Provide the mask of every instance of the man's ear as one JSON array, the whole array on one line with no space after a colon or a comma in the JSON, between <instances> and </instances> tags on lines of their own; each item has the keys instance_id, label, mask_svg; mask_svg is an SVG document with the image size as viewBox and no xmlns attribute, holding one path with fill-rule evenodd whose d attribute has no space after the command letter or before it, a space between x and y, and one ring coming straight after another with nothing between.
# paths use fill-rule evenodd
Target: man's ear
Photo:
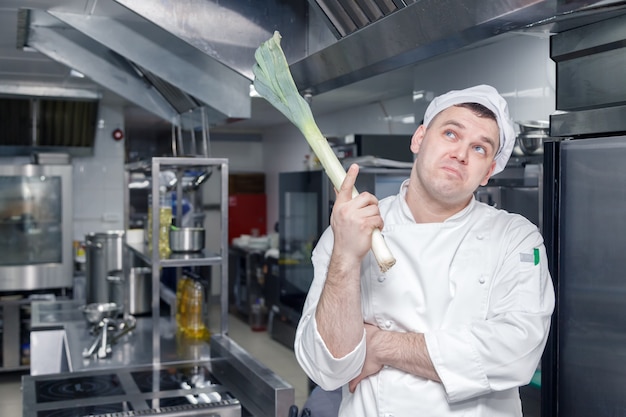
<instances>
[{"instance_id":1,"label":"man's ear","mask_svg":"<svg viewBox=\"0 0 626 417\"><path fill-rule=\"evenodd\" d=\"M410 151L411 149L412 153L417 154L421 146L425 133L426 129L424 125L422 123L417 129L414 133L411 140Z\"/></svg>"},{"instance_id":2,"label":"man's ear","mask_svg":"<svg viewBox=\"0 0 626 417\"><path fill-rule=\"evenodd\" d=\"M485 186L488 182L496 167L496 161L493 161L489 170L484 178L481 182L480 184L481 186Z\"/></svg>"}]
</instances>

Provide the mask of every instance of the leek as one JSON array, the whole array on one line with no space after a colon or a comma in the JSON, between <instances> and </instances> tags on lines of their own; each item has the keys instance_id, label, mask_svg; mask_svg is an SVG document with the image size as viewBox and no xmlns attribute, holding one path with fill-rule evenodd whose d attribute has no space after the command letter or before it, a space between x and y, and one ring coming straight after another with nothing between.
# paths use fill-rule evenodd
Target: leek
<instances>
[{"instance_id":1,"label":"leek","mask_svg":"<svg viewBox=\"0 0 626 417\"><path fill-rule=\"evenodd\" d=\"M254 86L257 92L288 118L302 133L330 179L334 187L338 190L345 178L346 172L315 122L309 105L299 93L291 75L287 61L280 45L281 35L276 30L272 37L261 45L255 52L256 63L253 68L254 78ZM395 259L386 244L380 230L374 229L372 236L372 251L382 271L385 272L395 264ZM355 187L352 193L353 198L359 194Z\"/></svg>"}]
</instances>

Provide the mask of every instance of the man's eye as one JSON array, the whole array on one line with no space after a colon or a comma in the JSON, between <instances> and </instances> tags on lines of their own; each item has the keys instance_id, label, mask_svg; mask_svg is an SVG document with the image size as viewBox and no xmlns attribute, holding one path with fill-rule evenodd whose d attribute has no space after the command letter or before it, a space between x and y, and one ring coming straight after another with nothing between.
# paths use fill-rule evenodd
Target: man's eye
<instances>
[{"instance_id":1,"label":"man's eye","mask_svg":"<svg viewBox=\"0 0 626 417\"><path fill-rule=\"evenodd\" d=\"M486 149L484 147L477 145L478 146L474 146L474 150L479 153L484 154L486 154Z\"/></svg>"},{"instance_id":2,"label":"man's eye","mask_svg":"<svg viewBox=\"0 0 626 417\"><path fill-rule=\"evenodd\" d=\"M444 135L450 138L455 138L455 135L453 131L449 131L449 130L444 132Z\"/></svg>"}]
</instances>

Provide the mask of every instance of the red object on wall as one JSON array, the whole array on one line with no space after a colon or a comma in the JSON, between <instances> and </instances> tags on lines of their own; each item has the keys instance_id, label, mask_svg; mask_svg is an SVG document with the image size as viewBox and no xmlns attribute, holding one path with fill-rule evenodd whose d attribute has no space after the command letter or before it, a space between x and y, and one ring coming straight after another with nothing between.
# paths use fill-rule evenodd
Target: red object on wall
<instances>
[{"instance_id":1,"label":"red object on wall","mask_svg":"<svg viewBox=\"0 0 626 417\"><path fill-rule=\"evenodd\" d=\"M244 234L253 236L256 232L260 236L265 235L267 218L266 198L266 194L233 194L229 196L228 226L229 224L228 235L228 240L230 245L233 239L238 237Z\"/></svg>"}]
</instances>

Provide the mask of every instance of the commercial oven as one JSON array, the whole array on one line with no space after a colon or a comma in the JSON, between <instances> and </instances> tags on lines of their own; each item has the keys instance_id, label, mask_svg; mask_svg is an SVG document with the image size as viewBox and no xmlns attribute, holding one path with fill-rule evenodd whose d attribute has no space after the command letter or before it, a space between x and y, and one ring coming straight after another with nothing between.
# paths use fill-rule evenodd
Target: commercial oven
<instances>
[{"instance_id":1,"label":"commercial oven","mask_svg":"<svg viewBox=\"0 0 626 417\"><path fill-rule=\"evenodd\" d=\"M28 291L71 288L73 283L72 222L73 216L72 203L72 166L68 164L62 165L26 164L22 165L0 165L0 292Z\"/></svg>"}]
</instances>

